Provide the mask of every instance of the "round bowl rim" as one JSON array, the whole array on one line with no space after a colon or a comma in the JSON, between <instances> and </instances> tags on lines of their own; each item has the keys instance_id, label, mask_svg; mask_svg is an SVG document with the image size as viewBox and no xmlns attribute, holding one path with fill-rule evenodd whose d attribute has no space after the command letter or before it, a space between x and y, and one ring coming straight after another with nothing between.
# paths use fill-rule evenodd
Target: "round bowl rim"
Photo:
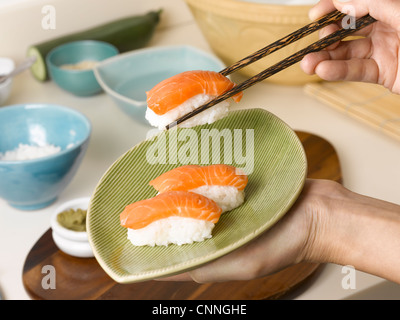
<instances>
[{"instance_id":1,"label":"round bowl rim","mask_svg":"<svg viewBox=\"0 0 400 320\"><path fill-rule=\"evenodd\" d=\"M111 63L121 60L121 61L130 57L139 55L144 54L148 52L155 52L167 50L175 50L188 49L203 55L220 64L222 70L225 66L225 65L220 58L210 53L193 46L189 45L161 45L163 46L158 46L139 49L132 51L123 53L106 59L102 61L95 67L93 69L96 79L105 92L115 98L119 100L132 105L136 107L146 106L146 101L141 101L132 99L125 96L117 92L106 84L100 74L99 69Z\"/></svg>"},{"instance_id":2,"label":"round bowl rim","mask_svg":"<svg viewBox=\"0 0 400 320\"><path fill-rule=\"evenodd\" d=\"M74 109L68 107L55 104L28 104L18 104L5 106L0 108L0 115L4 110L17 109L31 109L54 108L59 109L66 112L74 114L80 118L86 125L88 129L85 137L80 141L76 143L71 147L67 149L61 150L59 152L46 156L38 158L25 160L0 160L0 165L21 165L30 164L53 159L60 157L82 146L86 142L90 139L91 134L92 130L92 126L90 120L82 113Z\"/></svg>"},{"instance_id":3,"label":"round bowl rim","mask_svg":"<svg viewBox=\"0 0 400 320\"><path fill-rule=\"evenodd\" d=\"M94 257L93 251L91 247L89 242L81 242L70 240L67 239L62 237L53 230L52 235L54 242L59 249L68 255L80 258L90 258Z\"/></svg>"},{"instance_id":4,"label":"round bowl rim","mask_svg":"<svg viewBox=\"0 0 400 320\"><path fill-rule=\"evenodd\" d=\"M52 61L53 56L60 51L64 50L66 47L84 45L91 44L95 44L110 48L114 51L114 55L107 58L108 59L120 54L118 48L110 43L104 41L98 40L76 40L78 41L73 41L65 43L55 47L46 55L46 63L52 67L63 72L74 74L91 73L93 72L93 69L86 69L82 70L76 69L64 69L57 65ZM106 60L104 59L100 61Z\"/></svg>"},{"instance_id":5,"label":"round bowl rim","mask_svg":"<svg viewBox=\"0 0 400 320\"><path fill-rule=\"evenodd\" d=\"M214 1L212 0L184 0L188 5L199 10L206 11L211 14L225 17L231 19L246 21L251 21L255 23L268 23L284 25L301 24L311 23L308 17L308 11L314 6L309 4L297 5L287 5L263 3L247 1L227 0Z\"/></svg>"}]
</instances>

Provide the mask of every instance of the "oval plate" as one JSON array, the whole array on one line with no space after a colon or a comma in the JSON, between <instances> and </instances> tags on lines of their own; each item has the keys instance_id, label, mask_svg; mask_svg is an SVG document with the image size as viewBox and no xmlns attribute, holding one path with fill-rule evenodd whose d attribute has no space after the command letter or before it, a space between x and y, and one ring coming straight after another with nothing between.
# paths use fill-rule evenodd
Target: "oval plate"
<instances>
[{"instance_id":1,"label":"oval plate","mask_svg":"<svg viewBox=\"0 0 400 320\"><path fill-rule=\"evenodd\" d=\"M305 153L301 142L293 130L273 114L261 109L233 111L225 118L210 125L204 125L189 129L179 128L160 133L156 136L141 143L126 152L108 169L99 182L91 198L88 210L87 225L89 239L96 258L100 265L111 278L120 283L130 283L168 276L187 271L218 258L246 244L273 226L290 208L296 200L303 188L307 172L307 162ZM249 175L245 203L237 209L224 213L213 230L211 238L201 242L179 246L175 245L150 247L146 246L133 246L127 238L127 229L120 226L119 216L127 204L155 196L157 192L149 185L150 181L166 171L185 164L206 164L221 163L230 164L244 169Z\"/></svg>"}]
</instances>

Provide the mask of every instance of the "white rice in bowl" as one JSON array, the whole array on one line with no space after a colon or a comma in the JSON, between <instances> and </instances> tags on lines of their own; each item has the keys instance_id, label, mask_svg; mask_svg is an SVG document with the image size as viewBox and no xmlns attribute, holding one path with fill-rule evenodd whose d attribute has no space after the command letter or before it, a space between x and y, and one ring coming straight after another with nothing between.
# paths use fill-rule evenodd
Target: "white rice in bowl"
<instances>
[{"instance_id":1,"label":"white rice in bowl","mask_svg":"<svg viewBox=\"0 0 400 320\"><path fill-rule=\"evenodd\" d=\"M37 146L24 144L20 144L16 149L7 151L4 154L0 153L0 160L5 161L11 161L30 160L39 158L51 155L60 152L61 148L57 146L47 144L42 146Z\"/></svg>"}]
</instances>

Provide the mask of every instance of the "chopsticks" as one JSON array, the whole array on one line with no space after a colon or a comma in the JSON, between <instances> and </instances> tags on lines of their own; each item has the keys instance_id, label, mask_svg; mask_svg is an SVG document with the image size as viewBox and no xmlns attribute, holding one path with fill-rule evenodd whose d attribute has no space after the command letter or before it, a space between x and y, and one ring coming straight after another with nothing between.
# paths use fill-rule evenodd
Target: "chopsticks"
<instances>
[{"instance_id":1,"label":"chopsticks","mask_svg":"<svg viewBox=\"0 0 400 320\"><path fill-rule=\"evenodd\" d=\"M248 56L244 58L219 72L226 76L276 51L315 32L316 31L345 17L345 14L338 11L334 11L322 17L316 21L309 24L278 40L271 44Z\"/></svg>"},{"instance_id":2,"label":"chopsticks","mask_svg":"<svg viewBox=\"0 0 400 320\"><path fill-rule=\"evenodd\" d=\"M304 56L310 53L320 51L352 34L357 31L377 21L373 17L367 15L355 21L355 25L348 29L343 28L319 40L270 67L250 78L226 92L203 105L166 126L166 131L221 102L277 73L302 60ZM324 16L318 20L305 26L298 30L246 57L227 68L219 72L224 75L230 74L300 39L316 31L345 17L345 14L338 11L334 11Z\"/></svg>"}]
</instances>

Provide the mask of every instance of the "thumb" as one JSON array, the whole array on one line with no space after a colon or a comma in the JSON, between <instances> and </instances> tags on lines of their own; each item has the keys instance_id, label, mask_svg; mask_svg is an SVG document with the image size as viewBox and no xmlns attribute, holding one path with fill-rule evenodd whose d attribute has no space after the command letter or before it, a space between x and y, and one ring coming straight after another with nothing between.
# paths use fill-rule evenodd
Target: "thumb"
<instances>
[{"instance_id":1,"label":"thumb","mask_svg":"<svg viewBox=\"0 0 400 320\"><path fill-rule=\"evenodd\" d=\"M389 25L395 29L395 30L400 31L400 1L386 0L378 0L380 1L372 0L333 0L334 6L340 11L344 13L359 17L369 14L374 18L379 21Z\"/></svg>"}]
</instances>

